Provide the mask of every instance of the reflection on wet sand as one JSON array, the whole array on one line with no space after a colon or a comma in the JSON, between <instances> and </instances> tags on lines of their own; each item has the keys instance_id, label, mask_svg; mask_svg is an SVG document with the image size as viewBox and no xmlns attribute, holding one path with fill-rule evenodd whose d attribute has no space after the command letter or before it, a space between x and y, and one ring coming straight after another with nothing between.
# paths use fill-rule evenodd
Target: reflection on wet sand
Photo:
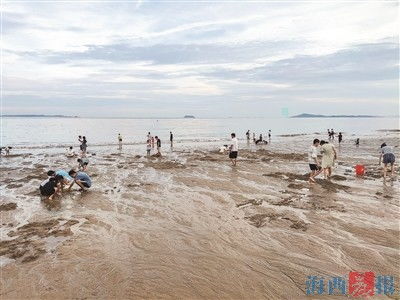
<instances>
[{"instance_id":1,"label":"reflection on wet sand","mask_svg":"<svg viewBox=\"0 0 400 300\"><path fill-rule=\"evenodd\" d=\"M331 181L317 180L317 184L310 186L308 182L306 155L297 151L308 148L304 136L294 136L296 147L283 152L274 147L240 150L238 166L233 168L225 155L205 149L170 153L161 158L148 158L122 152L92 157L89 171L95 184L91 190L81 193L75 190L50 203L42 202L36 189L48 168L72 167L73 161L53 155L27 155L10 158L7 164L3 164L1 181L4 197L0 205L2 240L0 244L0 254L2 268L1 295L5 299L30 297L51 298L169 298L305 299L305 280L308 275L342 276L353 270L368 270L383 274L396 274L399 266L399 198L397 180L383 186L380 170L373 159L364 156L361 160L350 146L342 146L339 162ZM367 171L364 178L356 178L352 169L355 161L365 163Z\"/></svg>"}]
</instances>

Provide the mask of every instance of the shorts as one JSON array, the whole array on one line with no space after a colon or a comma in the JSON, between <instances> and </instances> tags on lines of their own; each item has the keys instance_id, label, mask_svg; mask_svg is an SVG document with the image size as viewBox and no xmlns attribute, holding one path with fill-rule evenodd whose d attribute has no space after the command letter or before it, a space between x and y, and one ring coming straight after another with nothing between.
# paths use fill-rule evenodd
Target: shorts
<instances>
[{"instance_id":1,"label":"shorts","mask_svg":"<svg viewBox=\"0 0 400 300\"><path fill-rule=\"evenodd\" d=\"M310 170L312 171L316 171L321 170L321 167L319 166L316 165L318 164L309 164Z\"/></svg>"},{"instance_id":2,"label":"shorts","mask_svg":"<svg viewBox=\"0 0 400 300\"><path fill-rule=\"evenodd\" d=\"M50 196L54 194L55 193L55 189L53 188L47 188L44 186L40 186L40 192L42 196Z\"/></svg>"},{"instance_id":3,"label":"shorts","mask_svg":"<svg viewBox=\"0 0 400 300\"><path fill-rule=\"evenodd\" d=\"M383 163L386 164L394 164L395 160L395 157L393 153L386 153L388 154L384 154L383 157Z\"/></svg>"},{"instance_id":4,"label":"shorts","mask_svg":"<svg viewBox=\"0 0 400 300\"><path fill-rule=\"evenodd\" d=\"M238 151L231 151L229 154L229 158L234 159L236 159L238 155Z\"/></svg>"},{"instance_id":5,"label":"shorts","mask_svg":"<svg viewBox=\"0 0 400 300\"><path fill-rule=\"evenodd\" d=\"M88 185L90 184L84 181L80 181L81 184L86 188L90 188L91 185Z\"/></svg>"}]
</instances>

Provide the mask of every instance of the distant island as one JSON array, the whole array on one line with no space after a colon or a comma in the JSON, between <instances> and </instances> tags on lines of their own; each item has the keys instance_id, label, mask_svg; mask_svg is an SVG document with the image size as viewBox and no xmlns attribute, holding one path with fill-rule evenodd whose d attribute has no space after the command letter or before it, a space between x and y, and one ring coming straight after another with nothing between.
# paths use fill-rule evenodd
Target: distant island
<instances>
[{"instance_id":1,"label":"distant island","mask_svg":"<svg viewBox=\"0 0 400 300\"><path fill-rule=\"evenodd\" d=\"M187 119L194 119L196 118L192 115L185 115L184 118Z\"/></svg>"},{"instance_id":2,"label":"distant island","mask_svg":"<svg viewBox=\"0 0 400 300\"><path fill-rule=\"evenodd\" d=\"M56 115L34 115L29 114L25 115L3 115L3 117L17 117L34 118L78 118L78 116L74 116Z\"/></svg>"},{"instance_id":3,"label":"distant island","mask_svg":"<svg viewBox=\"0 0 400 300\"><path fill-rule=\"evenodd\" d=\"M304 113L302 114L297 115L290 117L293 118L377 118L377 116L367 115L326 115L312 114Z\"/></svg>"}]
</instances>

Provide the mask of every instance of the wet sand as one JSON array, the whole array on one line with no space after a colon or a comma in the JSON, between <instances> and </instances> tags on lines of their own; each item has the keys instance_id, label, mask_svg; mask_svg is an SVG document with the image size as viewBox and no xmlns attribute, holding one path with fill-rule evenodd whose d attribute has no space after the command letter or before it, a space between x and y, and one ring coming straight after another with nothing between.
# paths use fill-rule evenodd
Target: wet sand
<instances>
[{"instance_id":1,"label":"wet sand","mask_svg":"<svg viewBox=\"0 0 400 300\"><path fill-rule=\"evenodd\" d=\"M219 153L211 145L192 151L182 149L166 150L162 158L143 156L116 150L91 157L88 172L95 183L89 191L81 193L75 189L52 202L41 201L37 189L47 170L74 167L76 161L57 154L25 154L2 159L1 176L2 199L0 205L2 239L0 243L1 283L1 299L42 298L73 298L230 299L315 299L305 295L307 275L344 276L354 270L399 276L399 183L397 178L383 185L376 153L382 138L372 137L357 148L350 142L340 146L338 163L331 181L319 179L315 185L309 186L306 152L314 135L290 135L271 145L257 147L241 141L238 167L232 167L227 156ZM386 132L385 141L394 146L398 154L398 136L396 132ZM357 162L366 165L366 175L362 178L355 177L353 167Z\"/></svg>"}]
</instances>

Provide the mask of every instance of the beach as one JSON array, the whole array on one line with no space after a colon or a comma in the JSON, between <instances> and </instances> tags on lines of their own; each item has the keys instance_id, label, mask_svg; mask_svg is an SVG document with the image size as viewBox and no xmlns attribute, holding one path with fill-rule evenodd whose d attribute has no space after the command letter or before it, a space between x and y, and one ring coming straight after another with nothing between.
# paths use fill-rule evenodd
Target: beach
<instances>
[{"instance_id":1,"label":"beach","mask_svg":"<svg viewBox=\"0 0 400 300\"><path fill-rule=\"evenodd\" d=\"M400 252L399 229L399 185L398 176L384 184L378 160L380 143L385 142L391 145L399 158L399 132L394 130L374 132L362 138L360 146L356 147L352 138L347 138L340 147L334 142L339 155L331 180L323 180L321 174L314 185L308 184L307 152L314 138L327 138L325 133L283 134L273 138L268 145L256 146L241 137L239 141L239 158L237 167L231 166L228 156L217 151L221 141L202 142L198 147L177 144L172 150L165 140L161 158L145 156L145 148L135 151L126 147L119 151L113 144L91 156L89 138L89 165L87 173L92 177L93 187L84 193L75 189L52 202L40 201L38 184L46 178L46 170L76 167L76 160L51 149L27 149L2 158L1 177L2 200L0 208L2 240L0 244L1 280L1 299L39 298L44 299L78 298L159 299L315 299L305 294L307 276L347 276L350 271L371 271L377 274L398 276ZM366 172L363 177L356 177L354 169L355 164L364 164ZM316 299L328 299L330 295L320 295ZM335 296L339 300L348 296Z\"/></svg>"}]
</instances>

